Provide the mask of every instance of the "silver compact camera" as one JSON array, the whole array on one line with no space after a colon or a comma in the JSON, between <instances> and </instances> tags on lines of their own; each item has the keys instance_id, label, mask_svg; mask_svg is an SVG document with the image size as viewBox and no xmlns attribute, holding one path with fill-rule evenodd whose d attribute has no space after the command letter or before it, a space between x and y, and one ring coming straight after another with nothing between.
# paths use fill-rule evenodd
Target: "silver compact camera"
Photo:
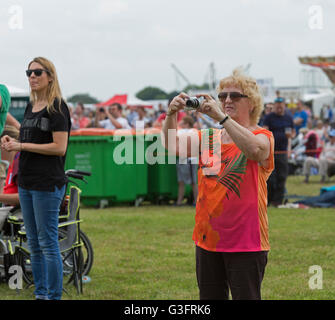
<instances>
[{"instance_id":1,"label":"silver compact camera","mask_svg":"<svg viewBox=\"0 0 335 320\"><path fill-rule=\"evenodd\" d=\"M190 98L186 100L186 105L185 109L188 110L197 110L200 106L204 99L203 97L190 97Z\"/></svg>"}]
</instances>

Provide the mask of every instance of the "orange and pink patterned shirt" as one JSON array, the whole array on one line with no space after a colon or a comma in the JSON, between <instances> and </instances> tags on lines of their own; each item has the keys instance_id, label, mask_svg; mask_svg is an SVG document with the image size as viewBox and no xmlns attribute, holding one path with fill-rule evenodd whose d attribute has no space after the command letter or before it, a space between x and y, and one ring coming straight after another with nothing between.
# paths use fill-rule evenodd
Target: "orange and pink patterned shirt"
<instances>
[{"instance_id":1,"label":"orange and pink patterned shirt","mask_svg":"<svg viewBox=\"0 0 335 320\"><path fill-rule=\"evenodd\" d=\"M261 166L258 162L248 159L234 143L226 144L221 143L221 129L208 129L199 131L201 150L199 159L198 182L198 197L196 207L195 225L193 235L193 239L197 246L209 251L228 252L237 252L266 251L270 249L268 234L267 201L267 180L274 168L274 140L271 132L259 127L252 134L263 134L267 136L270 142L270 153L265 166Z\"/></svg>"}]
</instances>

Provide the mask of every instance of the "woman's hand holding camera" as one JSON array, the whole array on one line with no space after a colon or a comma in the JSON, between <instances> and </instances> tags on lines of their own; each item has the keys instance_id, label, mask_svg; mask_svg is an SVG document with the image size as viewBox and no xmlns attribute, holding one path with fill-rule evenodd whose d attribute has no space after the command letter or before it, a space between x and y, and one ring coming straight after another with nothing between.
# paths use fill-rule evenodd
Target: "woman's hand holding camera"
<instances>
[{"instance_id":1,"label":"woman's hand holding camera","mask_svg":"<svg viewBox=\"0 0 335 320\"><path fill-rule=\"evenodd\" d=\"M184 109L186 105L186 100L190 98L189 97L186 93L183 92L178 95L179 96L174 97L169 106L168 107L167 116L170 116L176 113L180 110Z\"/></svg>"},{"instance_id":2,"label":"woman's hand holding camera","mask_svg":"<svg viewBox=\"0 0 335 320\"><path fill-rule=\"evenodd\" d=\"M210 95L206 94L199 94L195 96L198 98L203 97L203 101L201 103L199 107L194 107L196 111L207 115L214 120L219 121L223 120L227 115L225 114L220 106L215 99L213 99ZM180 110L186 108L186 101L190 98L186 93L182 92L172 100L168 108L167 116L171 116Z\"/></svg>"},{"instance_id":3,"label":"woman's hand holding camera","mask_svg":"<svg viewBox=\"0 0 335 320\"><path fill-rule=\"evenodd\" d=\"M206 114L214 120L219 121L223 120L226 116L226 115L222 110L220 106L215 99L213 99L210 95L206 94L198 94L200 95L196 95L196 97L203 97L204 99L197 111Z\"/></svg>"}]
</instances>

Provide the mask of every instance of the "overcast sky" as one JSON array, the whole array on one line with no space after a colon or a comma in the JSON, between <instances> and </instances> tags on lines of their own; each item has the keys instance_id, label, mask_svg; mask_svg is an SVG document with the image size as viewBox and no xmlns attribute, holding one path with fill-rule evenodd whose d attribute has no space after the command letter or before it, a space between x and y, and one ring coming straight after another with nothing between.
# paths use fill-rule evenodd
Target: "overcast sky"
<instances>
[{"instance_id":1,"label":"overcast sky","mask_svg":"<svg viewBox=\"0 0 335 320\"><path fill-rule=\"evenodd\" d=\"M64 97L77 93L89 93L102 101L118 93L126 93L133 94L148 85L157 86L167 91L177 89L176 75L170 64L174 63L192 83L203 84L210 63L214 62L218 79L226 76L237 66L251 63L250 74L256 78L265 78L272 77L276 86L299 84L299 72L302 67L298 60L298 56L313 55L335 55L335 1L331 0L186 0L12 0L1 0L0 5L1 73L0 82L17 87L28 88L25 72L28 63L34 56L44 56L53 61L57 69ZM321 22L320 14L310 10L312 6L321 6ZM22 29L18 19L20 14L15 5L22 9ZM180 86L187 85L180 78Z\"/></svg>"}]
</instances>

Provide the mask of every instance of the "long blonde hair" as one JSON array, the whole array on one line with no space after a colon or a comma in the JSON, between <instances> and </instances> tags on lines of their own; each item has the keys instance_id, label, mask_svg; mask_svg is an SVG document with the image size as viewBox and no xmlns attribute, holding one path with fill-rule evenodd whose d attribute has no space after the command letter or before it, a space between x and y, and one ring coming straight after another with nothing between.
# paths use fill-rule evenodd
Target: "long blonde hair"
<instances>
[{"instance_id":1,"label":"long blonde hair","mask_svg":"<svg viewBox=\"0 0 335 320\"><path fill-rule=\"evenodd\" d=\"M60 108L61 101L62 99L62 95L55 67L53 63L47 59L43 57L36 57L29 63L28 68L28 70L30 66L33 62L38 63L43 66L51 80L48 85L47 91L46 95L48 103L47 106L47 110L49 113L54 112L56 111L54 107L54 103L56 98ZM35 95L33 91L31 91L30 95L30 99L32 103L36 102L37 98L36 93Z\"/></svg>"},{"instance_id":2,"label":"long blonde hair","mask_svg":"<svg viewBox=\"0 0 335 320\"><path fill-rule=\"evenodd\" d=\"M217 92L221 92L224 88L232 85L236 85L242 90L243 94L249 95L248 96L252 106L254 107L250 115L250 119L253 124L257 124L260 116L263 110L263 98L262 93L260 88L257 84L256 80L251 77L244 74L241 68L237 68L233 70L232 75L231 75L221 80L217 88Z\"/></svg>"}]
</instances>

